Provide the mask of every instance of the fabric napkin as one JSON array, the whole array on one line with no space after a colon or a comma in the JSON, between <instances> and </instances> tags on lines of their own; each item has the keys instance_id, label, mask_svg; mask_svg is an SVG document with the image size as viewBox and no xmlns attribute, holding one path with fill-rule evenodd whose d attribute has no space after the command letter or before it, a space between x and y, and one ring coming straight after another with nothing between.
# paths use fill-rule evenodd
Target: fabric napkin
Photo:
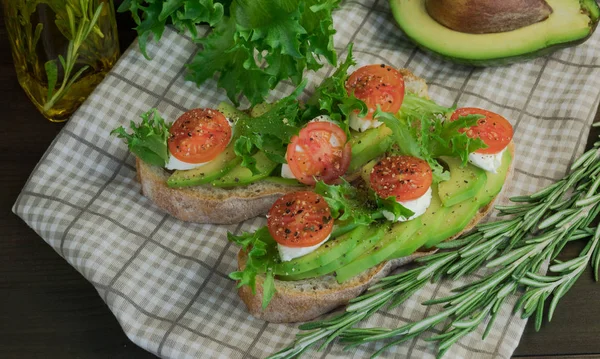
<instances>
[{"instance_id":1,"label":"fabric napkin","mask_svg":"<svg viewBox=\"0 0 600 359\"><path fill-rule=\"evenodd\" d=\"M182 222L162 212L140 194L140 187L135 178L134 159L122 142L108 133L117 126L126 124L154 106L169 120L174 120L188 108L213 107L227 98L212 80L198 88L184 79L185 65L199 49L188 38L168 29L159 44L151 43L147 48L154 60L146 61L135 42L56 138L37 165L12 209L67 261L92 283L133 342L158 356L171 358L194 357L261 358L292 343L298 325L270 324L250 316L236 294L235 285L226 275L235 269L237 248L226 240L227 231L237 233L254 230L266 222L259 217L236 225L201 225ZM563 176L572 162L583 150L600 95L600 33L582 45L527 62L505 67L477 68L451 64L420 51L406 39L393 20L387 0L348 0L335 14L335 46L343 57L350 42L354 42L354 53L359 64L386 63L400 68L405 67L427 80L431 98L440 104L480 107L502 114L514 124L517 153L513 180L505 190L508 195L531 193ZM481 341L482 329L460 340L447 354L446 358L510 358L518 343L526 322L511 314L511 302L504 306L487 340ZM400 307L374 315L363 325L393 327L436 313L439 308L421 306L422 301L447 294L465 280L455 282L445 281L428 286ZM384 357L434 358L436 346L418 338L384 352ZM366 357L380 347L381 343L365 345L352 351L342 351L342 346L334 342L323 352L309 351L305 357ZM312 87L332 72L331 66L307 75ZM288 94L293 86L285 83L274 92L273 99Z\"/></svg>"}]
</instances>

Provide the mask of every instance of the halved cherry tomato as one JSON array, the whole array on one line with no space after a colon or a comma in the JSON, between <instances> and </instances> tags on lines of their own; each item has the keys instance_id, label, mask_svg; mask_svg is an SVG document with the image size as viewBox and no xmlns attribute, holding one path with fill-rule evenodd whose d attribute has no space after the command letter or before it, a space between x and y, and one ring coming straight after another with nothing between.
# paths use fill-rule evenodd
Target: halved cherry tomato
<instances>
[{"instance_id":1,"label":"halved cherry tomato","mask_svg":"<svg viewBox=\"0 0 600 359\"><path fill-rule=\"evenodd\" d=\"M346 82L345 86L348 94L354 93L354 96L365 102L369 110L365 119L371 120L378 104L384 112L397 113L402 104L405 92L404 87L404 80L402 74L394 68L383 64L380 65L369 65L361 67L350 75Z\"/></svg>"},{"instance_id":2,"label":"halved cherry tomato","mask_svg":"<svg viewBox=\"0 0 600 359\"><path fill-rule=\"evenodd\" d=\"M302 191L287 194L276 201L271 208L267 217L267 224L269 232L274 239L280 244L290 247L306 247L313 246L323 241L331 233L333 226L333 221L328 204L322 196L316 193L307 191Z\"/></svg>"},{"instance_id":3,"label":"halved cherry tomato","mask_svg":"<svg viewBox=\"0 0 600 359\"><path fill-rule=\"evenodd\" d=\"M391 157L386 157L379 161L373 168L370 175L370 185L380 197L385 198L395 196L397 201L403 201L412 200L420 197L427 192L432 182L432 172L431 168L427 162L416 157L408 156L395 156Z\"/></svg>"},{"instance_id":4,"label":"halved cherry tomato","mask_svg":"<svg viewBox=\"0 0 600 359\"><path fill-rule=\"evenodd\" d=\"M476 150L475 153L486 154L495 154L501 152L511 142L513 135L513 126L503 117L495 113L485 110L477 108L459 108L451 115L451 121L457 120L461 116L476 114L486 116L483 118L479 119L477 125L461 131L466 133L470 138L479 138L489 147L482 149Z\"/></svg>"},{"instance_id":5,"label":"halved cherry tomato","mask_svg":"<svg viewBox=\"0 0 600 359\"><path fill-rule=\"evenodd\" d=\"M181 161L189 163L200 163L207 162L213 159L226 148L231 138L231 127L222 113L216 110L210 109L193 109L186 112L173 123L170 129L170 135L168 139L168 147L171 154L176 158Z\"/></svg>"},{"instance_id":6,"label":"halved cherry tomato","mask_svg":"<svg viewBox=\"0 0 600 359\"><path fill-rule=\"evenodd\" d=\"M340 127L333 123L329 122L310 122L300 131L298 135L293 137L287 147L286 158L291 171L298 181L308 185L314 185L318 179L328 183L332 183L345 173L349 167L351 156L351 147L347 140L346 134Z\"/></svg>"}]
</instances>

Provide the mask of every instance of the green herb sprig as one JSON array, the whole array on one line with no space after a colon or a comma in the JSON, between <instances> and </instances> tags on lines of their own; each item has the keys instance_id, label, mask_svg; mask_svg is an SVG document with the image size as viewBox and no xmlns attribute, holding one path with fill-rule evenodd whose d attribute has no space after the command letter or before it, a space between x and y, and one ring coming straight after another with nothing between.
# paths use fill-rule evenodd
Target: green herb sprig
<instances>
[{"instance_id":1,"label":"green herb sprig","mask_svg":"<svg viewBox=\"0 0 600 359\"><path fill-rule=\"evenodd\" d=\"M55 88L58 80L58 67L56 59L45 62L45 69L48 81L48 89L46 99L43 109L46 111L50 110L55 104L63 98L73 84L89 67L88 65L81 67L76 73L72 74L79 57L79 50L92 32L103 39L103 35L97 23L102 11L103 3L101 3L94 9L90 6L90 2L86 0L80 0L78 6L80 8L76 9L70 4L66 5L68 25L68 34L64 34L69 40L66 56L58 55L58 59L63 69L63 76L61 86L57 89ZM82 15L78 20L75 14ZM36 37L40 37L37 34L36 28Z\"/></svg>"},{"instance_id":2,"label":"green herb sprig","mask_svg":"<svg viewBox=\"0 0 600 359\"><path fill-rule=\"evenodd\" d=\"M390 347L423 334L436 325L446 323L441 334L426 339L438 343L438 357L442 357L453 344L488 320L483 338L489 334L500 308L513 293L520 297L514 309L525 318L535 315L537 330L542 323L546 301L551 297L548 314L550 321L558 303L588 265L592 265L597 281L600 268L600 227L590 228L590 223L600 212L600 140L572 165L571 172L561 180L531 195L510 198L514 205L495 207L503 214L512 218L479 225L476 232L437 246L445 251L416 260L422 265L404 272L387 277L369 288L368 292L352 300L343 313L330 319L304 324L294 343L269 358L294 358L321 342L320 350L338 338L350 348L369 342L387 340L386 345L373 354L374 358ZM352 328L358 323L383 308L392 308L400 305L429 282L435 282L445 278L456 279L470 274L483 267L498 269L478 280L460 288L456 288L451 296L427 301L424 305L444 304L440 311L426 318L394 329L382 328ZM588 240L587 244L578 257L565 262L555 259L566 243L575 240ZM541 275L545 263L551 263L549 271L555 275Z\"/></svg>"}]
</instances>

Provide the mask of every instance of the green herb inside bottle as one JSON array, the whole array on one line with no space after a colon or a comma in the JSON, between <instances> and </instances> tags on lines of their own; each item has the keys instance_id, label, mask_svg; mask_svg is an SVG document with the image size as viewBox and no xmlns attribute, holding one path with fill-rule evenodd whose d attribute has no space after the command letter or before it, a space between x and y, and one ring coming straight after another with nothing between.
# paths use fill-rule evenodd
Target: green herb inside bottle
<instances>
[{"instance_id":1,"label":"green herb inside bottle","mask_svg":"<svg viewBox=\"0 0 600 359\"><path fill-rule=\"evenodd\" d=\"M118 41L112 1L102 0L27 0L23 1L4 1L5 17L18 79L24 90L43 115L52 121L64 121L85 99L108 72L119 56Z\"/></svg>"}]
</instances>

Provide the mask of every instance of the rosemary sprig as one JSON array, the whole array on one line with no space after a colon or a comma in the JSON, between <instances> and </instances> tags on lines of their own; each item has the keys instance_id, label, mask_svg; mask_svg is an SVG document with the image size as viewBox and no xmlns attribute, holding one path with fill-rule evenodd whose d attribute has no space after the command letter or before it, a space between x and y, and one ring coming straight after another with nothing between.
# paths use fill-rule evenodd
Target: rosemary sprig
<instances>
[{"instance_id":1,"label":"rosemary sprig","mask_svg":"<svg viewBox=\"0 0 600 359\"><path fill-rule=\"evenodd\" d=\"M62 99L73 84L89 67L88 65L83 66L75 73L71 76L72 73L79 57L79 49L93 31L98 37L104 38L100 29L96 24L100 16L104 4L100 2L94 11L90 6L91 1L85 0L79 0L79 9L74 9L71 4L66 4L67 16L68 17L69 43L67 49L66 58L58 54L58 59L63 69L63 76L61 86L57 89L55 89L58 77L58 67L55 59L45 62L45 69L48 81L48 89L46 99L43 109L46 111L50 110L56 103ZM77 24L75 13L82 14Z\"/></svg>"},{"instance_id":2,"label":"rosemary sprig","mask_svg":"<svg viewBox=\"0 0 600 359\"><path fill-rule=\"evenodd\" d=\"M521 293L514 311L521 311L523 319L536 314L536 329L541 326L546 299L552 296L548 316L549 321L559 301L591 262L597 280L600 267L600 229L589 228L590 223L600 212L600 164L599 141L572 165L571 172L561 180L531 195L510 198L514 205L496 207L502 215L513 216L507 219L479 225L473 233L450 242L442 243L437 247L447 250L418 260L422 265L396 275L389 276L369 288L368 292L352 300L343 313L330 319L304 324L292 345L274 354L269 358L294 358L321 341L320 350L339 337L349 348L369 342L387 339L386 345L372 355L376 356L388 348L418 336L441 323L446 323L441 334L426 339L439 343L439 358L455 343L488 319L483 339L489 334L501 306L511 294ZM395 329L377 328L352 328L356 324L382 308L392 308L401 304L430 281L435 282L443 278L458 278L472 273L484 266L497 269L484 277L463 287L454 289L454 295L428 301L424 305L444 304L442 310L431 316ZM581 239L589 241L577 258L564 262L555 259L567 242ZM545 263L553 263L548 269L554 276L540 275Z\"/></svg>"}]
</instances>

